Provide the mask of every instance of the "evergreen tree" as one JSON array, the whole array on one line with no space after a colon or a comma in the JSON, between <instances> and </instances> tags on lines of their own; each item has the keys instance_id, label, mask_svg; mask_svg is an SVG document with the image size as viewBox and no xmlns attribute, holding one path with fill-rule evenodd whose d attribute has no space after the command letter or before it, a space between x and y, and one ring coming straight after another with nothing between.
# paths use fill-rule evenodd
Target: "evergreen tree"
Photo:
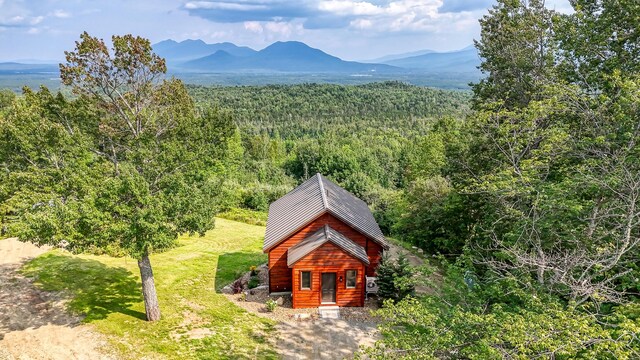
<instances>
[{"instance_id":1,"label":"evergreen tree","mask_svg":"<svg viewBox=\"0 0 640 360\"><path fill-rule=\"evenodd\" d=\"M415 291L415 283L413 269L410 265L406 257L402 254L395 261L391 259L389 255L385 254L382 258L380 263L376 271L377 276L378 292L377 294L380 300L390 300L394 302L400 301L410 295L414 295Z\"/></svg>"},{"instance_id":2,"label":"evergreen tree","mask_svg":"<svg viewBox=\"0 0 640 360\"><path fill-rule=\"evenodd\" d=\"M556 56L553 19L554 12L545 8L543 0L499 0L480 21L481 29L481 38L475 44L483 61L479 68L485 76L479 83L473 85L474 98L473 102L475 109L497 102L509 109L526 106L531 100L539 98L539 93L543 86L554 79L554 64Z\"/></svg>"}]
</instances>

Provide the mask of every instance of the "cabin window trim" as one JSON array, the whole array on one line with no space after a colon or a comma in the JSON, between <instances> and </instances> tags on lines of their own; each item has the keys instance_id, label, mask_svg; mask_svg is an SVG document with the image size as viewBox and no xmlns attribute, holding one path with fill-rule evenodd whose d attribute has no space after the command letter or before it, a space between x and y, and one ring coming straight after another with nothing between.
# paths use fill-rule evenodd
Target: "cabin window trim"
<instances>
[{"instance_id":1,"label":"cabin window trim","mask_svg":"<svg viewBox=\"0 0 640 360\"><path fill-rule=\"evenodd\" d=\"M357 286L357 282L358 270L354 269L350 269L345 271L345 287L348 289L355 289ZM350 272L353 272L353 277L351 280L353 281L353 285L350 286L349 284L350 280L349 275Z\"/></svg>"},{"instance_id":2,"label":"cabin window trim","mask_svg":"<svg viewBox=\"0 0 640 360\"><path fill-rule=\"evenodd\" d=\"M300 284L300 290L312 290L312 271L310 270L300 270L299 276ZM305 273L308 273L309 275L308 287L306 287L304 286L303 277Z\"/></svg>"}]
</instances>

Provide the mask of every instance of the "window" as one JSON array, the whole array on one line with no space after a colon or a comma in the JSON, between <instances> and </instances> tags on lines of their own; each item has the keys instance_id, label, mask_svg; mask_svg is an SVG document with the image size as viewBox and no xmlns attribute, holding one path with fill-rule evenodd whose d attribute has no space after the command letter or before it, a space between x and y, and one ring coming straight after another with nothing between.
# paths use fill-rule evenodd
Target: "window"
<instances>
[{"instance_id":1,"label":"window","mask_svg":"<svg viewBox=\"0 0 640 360\"><path fill-rule=\"evenodd\" d=\"M357 271L358 270L347 270L346 273L346 288L354 288L356 287Z\"/></svg>"},{"instance_id":2,"label":"window","mask_svg":"<svg viewBox=\"0 0 640 360\"><path fill-rule=\"evenodd\" d=\"M300 276L301 289L305 289L307 290L311 289L311 272L309 271L301 271Z\"/></svg>"}]
</instances>

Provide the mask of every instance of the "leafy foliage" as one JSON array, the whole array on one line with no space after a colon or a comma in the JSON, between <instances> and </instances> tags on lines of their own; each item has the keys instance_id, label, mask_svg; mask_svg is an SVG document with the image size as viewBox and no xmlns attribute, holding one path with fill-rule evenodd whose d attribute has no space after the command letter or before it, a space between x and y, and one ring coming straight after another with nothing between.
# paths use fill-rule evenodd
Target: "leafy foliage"
<instances>
[{"instance_id":1,"label":"leafy foliage","mask_svg":"<svg viewBox=\"0 0 640 360\"><path fill-rule=\"evenodd\" d=\"M111 53L103 41L83 33L74 52L66 52L67 63L61 66L61 78L80 98L70 101L59 94L55 96L45 89L36 94L27 91L0 124L0 136L4 138L0 151L0 161L6 168L0 179L5 185L0 193L2 213L16 217L8 226L9 233L39 244L55 245L64 240L69 244L68 249L75 252L118 249L140 261L145 299L154 302L153 278L148 258L149 253L167 250L174 246L178 235L185 232L202 234L213 225L213 216L217 210L215 195L219 182L215 177L216 163L224 157L226 142L233 130L230 118L224 114L213 110L198 115L182 83L175 79L159 81L166 70L164 61L151 52L150 41L129 35L112 37L113 47Z\"/></svg>"},{"instance_id":2,"label":"leafy foliage","mask_svg":"<svg viewBox=\"0 0 640 360\"><path fill-rule=\"evenodd\" d=\"M521 306L515 307L502 304L493 304L481 311L457 306L450 306L436 297L427 297L421 300L410 297L396 304L389 302L377 313L384 319L380 329L385 340L365 352L372 358L387 359L442 359L453 358L512 359L545 358L600 359L629 359L637 357L640 349L635 339L638 328L634 321L623 316L618 312L610 319L617 322L610 327L602 327L595 316L564 305L556 300L531 298Z\"/></svg>"},{"instance_id":3,"label":"leafy foliage","mask_svg":"<svg viewBox=\"0 0 640 360\"><path fill-rule=\"evenodd\" d=\"M640 77L638 71L637 26L631 25L638 11L636 2L574 1L575 14L563 15L546 9L541 1L500 0L481 21L482 37L477 44L484 59L481 68L487 76L474 86L473 113L461 127L433 127L432 139L457 131L466 142L428 142L410 156L430 155L423 168L410 172L405 189L407 213L402 212L394 229L422 248L447 255L460 266L447 273L438 295L386 304L381 313L386 320L382 327L384 338L370 353L377 358L634 358L639 356L637 308L638 278L637 258L640 253L639 129Z\"/></svg>"}]
</instances>

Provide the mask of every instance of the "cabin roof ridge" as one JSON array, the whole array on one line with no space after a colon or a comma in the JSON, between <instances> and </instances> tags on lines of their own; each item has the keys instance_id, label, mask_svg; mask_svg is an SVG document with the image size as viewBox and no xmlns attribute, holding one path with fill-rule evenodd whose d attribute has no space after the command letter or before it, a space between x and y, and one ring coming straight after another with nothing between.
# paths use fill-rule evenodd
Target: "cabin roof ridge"
<instances>
[{"instance_id":1,"label":"cabin roof ridge","mask_svg":"<svg viewBox=\"0 0 640 360\"><path fill-rule=\"evenodd\" d=\"M327 194L322 179L322 175L319 173L317 173L317 178L322 199L324 207L326 210L330 210L330 209L327 198Z\"/></svg>"},{"instance_id":2,"label":"cabin roof ridge","mask_svg":"<svg viewBox=\"0 0 640 360\"><path fill-rule=\"evenodd\" d=\"M285 239L325 214L329 214L379 244L385 249L389 249L385 238L368 206L364 201L319 173L313 176L279 199L270 204L263 246L263 251L266 252L273 248Z\"/></svg>"}]
</instances>

